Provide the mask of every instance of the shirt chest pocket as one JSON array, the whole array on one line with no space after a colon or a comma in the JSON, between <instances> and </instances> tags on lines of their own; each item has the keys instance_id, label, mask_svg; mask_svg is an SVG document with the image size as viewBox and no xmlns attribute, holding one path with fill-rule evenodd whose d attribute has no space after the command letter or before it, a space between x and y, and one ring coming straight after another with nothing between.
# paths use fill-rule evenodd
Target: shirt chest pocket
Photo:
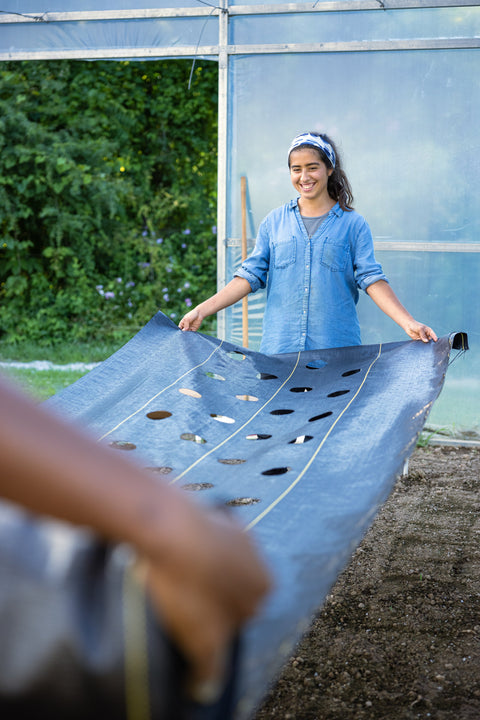
<instances>
[{"instance_id":1,"label":"shirt chest pocket","mask_svg":"<svg viewBox=\"0 0 480 720\"><path fill-rule=\"evenodd\" d=\"M345 271L349 255L348 248L343 244L336 243L328 238L325 238L321 249L320 260L321 264L333 271Z\"/></svg>"},{"instance_id":2,"label":"shirt chest pocket","mask_svg":"<svg viewBox=\"0 0 480 720\"><path fill-rule=\"evenodd\" d=\"M294 263L296 258L296 240L293 236L291 239L285 242L275 242L273 245L273 267L276 269L286 268Z\"/></svg>"}]
</instances>

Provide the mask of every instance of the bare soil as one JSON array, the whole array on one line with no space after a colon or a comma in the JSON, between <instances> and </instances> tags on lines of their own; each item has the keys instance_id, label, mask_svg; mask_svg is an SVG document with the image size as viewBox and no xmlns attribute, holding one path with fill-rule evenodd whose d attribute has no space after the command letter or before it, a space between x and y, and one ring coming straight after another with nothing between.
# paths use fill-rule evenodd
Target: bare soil
<instances>
[{"instance_id":1,"label":"bare soil","mask_svg":"<svg viewBox=\"0 0 480 720\"><path fill-rule=\"evenodd\" d=\"M480 450L475 448L449 447L418 448L410 459L408 476L401 478L344 572L339 578L311 627L256 716L256 720L456 720L480 720Z\"/></svg>"}]
</instances>

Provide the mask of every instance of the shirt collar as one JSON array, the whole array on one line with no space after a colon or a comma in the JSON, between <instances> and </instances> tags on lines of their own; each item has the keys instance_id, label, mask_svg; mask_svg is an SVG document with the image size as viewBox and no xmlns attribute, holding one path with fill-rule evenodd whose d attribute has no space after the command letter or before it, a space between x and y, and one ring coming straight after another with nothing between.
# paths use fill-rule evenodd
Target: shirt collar
<instances>
[{"instance_id":1,"label":"shirt collar","mask_svg":"<svg viewBox=\"0 0 480 720\"><path fill-rule=\"evenodd\" d=\"M332 207L331 212L335 213L338 217L342 216L344 212L341 208L338 202ZM289 207L292 211L293 210L298 207L298 203L299 197L297 197L289 202Z\"/></svg>"}]
</instances>

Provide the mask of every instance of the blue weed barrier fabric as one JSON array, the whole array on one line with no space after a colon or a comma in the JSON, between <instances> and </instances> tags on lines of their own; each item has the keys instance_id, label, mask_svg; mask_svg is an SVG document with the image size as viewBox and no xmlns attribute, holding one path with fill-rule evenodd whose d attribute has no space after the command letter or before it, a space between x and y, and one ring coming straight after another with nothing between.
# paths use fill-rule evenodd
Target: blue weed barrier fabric
<instances>
[{"instance_id":1,"label":"blue weed barrier fabric","mask_svg":"<svg viewBox=\"0 0 480 720\"><path fill-rule=\"evenodd\" d=\"M458 332L427 344L412 341L266 356L199 333L183 332L160 312L132 340L97 368L45 404L89 428L98 440L126 453L164 480L179 484L203 503L226 504L256 540L271 569L276 587L259 615L245 630L235 718L250 717L356 547L414 448L432 404L442 388L451 348L467 350L467 335Z\"/></svg>"}]
</instances>

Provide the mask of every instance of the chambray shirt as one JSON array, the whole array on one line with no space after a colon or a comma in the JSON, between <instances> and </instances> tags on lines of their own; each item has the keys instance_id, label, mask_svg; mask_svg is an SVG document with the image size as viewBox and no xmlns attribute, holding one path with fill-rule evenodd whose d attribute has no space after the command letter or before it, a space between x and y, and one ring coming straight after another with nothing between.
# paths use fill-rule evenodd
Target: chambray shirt
<instances>
[{"instance_id":1,"label":"chambray shirt","mask_svg":"<svg viewBox=\"0 0 480 720\"><path fill-rule=\"evenodd\" d=\"M375 259L371 231L365 219L355 211L343 211L337 202L315 234L309 239L299 212L297 199L292 201L270 212L261 223L254 250L234 274L249 281L253 293L267 286L267 297L260 351L269 354L357 345L361 344L360 328L356 310L360 289L364 290L377 280L387 280L380 265Z\"/></svg>"}]
</instances>

